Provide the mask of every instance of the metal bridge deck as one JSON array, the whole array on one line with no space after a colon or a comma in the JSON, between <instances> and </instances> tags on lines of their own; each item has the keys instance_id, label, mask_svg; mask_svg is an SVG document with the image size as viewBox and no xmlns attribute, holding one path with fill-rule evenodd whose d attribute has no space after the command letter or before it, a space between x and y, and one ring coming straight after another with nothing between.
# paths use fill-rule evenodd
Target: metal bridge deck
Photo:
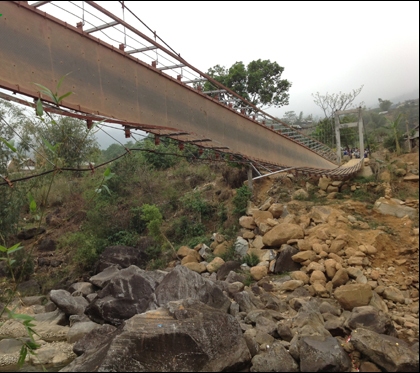
<instances>
[{"instance_id":1,"label":"metal bridge deck","mask_svg":"<svg viewBox=\"0 0 420 373\"><path fill-rule=\"evenodd\" d=\"M136 128L159 135L171 137L183 142L193 142L203 147L242 157L257 165L265 165L271 169L293 167L295 171L312 174L329 174L337 178L346 178L357 172L355 168L341 169L322 152L307 147L299 140L300 136L284 135L234 109L172 77L154 65L147 64L120 48L116 48L93 36L79 27L72 26L22 1L2 1L2 16L0 20L0 87L35 98L41 97L35 82L53 90L59 80L66 75L59 93L74 92L60 103L70 115L83 114L86 119L106 118L110 121L118 122L129 128ZM88 0L88 4L106 11ZM184 65L188 63L175 55ZM47 96L41 99L48 101ZM200 72L201 76L209 77Z\"/></svg>"}]
</instances>

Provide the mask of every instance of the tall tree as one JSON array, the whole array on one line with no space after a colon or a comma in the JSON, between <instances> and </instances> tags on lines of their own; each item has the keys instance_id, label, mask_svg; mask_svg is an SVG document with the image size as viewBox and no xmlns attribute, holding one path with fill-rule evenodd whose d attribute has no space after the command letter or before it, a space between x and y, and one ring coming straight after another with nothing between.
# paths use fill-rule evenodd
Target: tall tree
<instances>
[{"instance_id":1,"label":"tall tree","mask_svg":"<svg viewBox=\"0 0 420 373\"><path fill-rule=\"evenodd\" d=\"M28 150L22 141L22 133L21 129L27 119L23 111L16 105L7 101L0 99L0 174L7 174L7 163L14 157L16 157L24 153ZM13 151L12 148L19 150L19 152Z\"/></svg>"},{"instance_id":2,"label":"tall tree","mask_svg":"<svg viewBox=\"0 0 420 373\"><path fill-rule=\"evenodd\" d=\"M276 62L258 59L258 60L250 62L246 67L243 62L237 62L228 69L219 65L214 66L208 70L208 75L235 92L260 109L265 109L269 107L280 107L289 104L289 90L292 84L285 79L281 78L284 69ZM233 106L237 108L244 108L249 115L253 110L244 103L239 100L234 100ZM215 90L211 83L206 82L203 88L207 91ZM228 95L218 92L219 97L223 100L229 100Z\"/></svg>"},{"instance_id":3,"label":"tall tree","mask_svg":"<svg viewBox=\"0 0 420 373\"><path fill-rule=\"evenodd\" d=\"M337 94L329 94L327 93L323 96L318 92L312 95L314 99L314 103L322 109L326 118L332 118L335 111L341 111L350 108L357 96L362 92L363 84L359 89L354 89L349 93L342 93L341 91ZM362 106L362 103L358 106Z\"/></svg>"},{"instance_id":4,"label":"tall tree","mask_svg":"<svg viewBox=\"0 0 420 373\"><path fill-rule=\"evenodd\" d=\"M381 111L388 111L390 108L392 104L393 103L389 100L383 100L380 98L378 98L379 104L379 108L380 106Z\"/></svg>"},{"instance_id":5,"label":"tall tree","mask_svg":"<svg viewBox=\"0 0 420 373\"><path fill-rule=\"evenodd\" d=\"M402 116L401 112L394 120L390 120L387 118L388 123L391 130L392 135L393 139L395 142L395 147L397 155L401 155L401 151L400 140L402 133L400 129L400 123Z\"/></svg>"},{"instance_id":6,"label":"tall tree","mask_svg":"<svg viewBox=\"0 0 420 373\"><path fill-rule=\"evenodd\" d=\"M38 154L44 154L45 158L37 157L40 165L47 159L58 158L60 166L73 167L79 168L84 162L96 162L100 155L100 149L92 131L87 129L86 122L69 117L60 117L55 119L52 124L47 125L43 122L35 124L31 129L38 146Z\"/></svg>"}]
</instances>

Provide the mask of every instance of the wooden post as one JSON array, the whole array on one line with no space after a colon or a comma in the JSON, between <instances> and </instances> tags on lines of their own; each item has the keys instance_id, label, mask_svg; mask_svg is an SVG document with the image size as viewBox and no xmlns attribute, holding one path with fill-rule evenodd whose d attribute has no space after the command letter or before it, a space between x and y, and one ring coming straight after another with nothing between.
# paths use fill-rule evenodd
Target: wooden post
<instances>
[{"instance_id":1,"label":"wooden post","mask_svg":"<svg viewBox=\"0 0 420 373\"><path fill-rule=\"evenodd\" d=\"M411 145L410 135L409 133L408 120L406 120L406 129L407 133L408 149L408 150L410 154L412 150Z\"/></svg>"},{"instance_id":2,"label":"wooden post","mask_svg":"<svg viewBox=\"0 0 420 373\"><path fill-rule=\"evenodd\" d=\"M252 194L253 191L253 186L252 171L252 167L253 166L249 165L248 172L248 187L250 190Z\"/></svg>"}]
</instances>

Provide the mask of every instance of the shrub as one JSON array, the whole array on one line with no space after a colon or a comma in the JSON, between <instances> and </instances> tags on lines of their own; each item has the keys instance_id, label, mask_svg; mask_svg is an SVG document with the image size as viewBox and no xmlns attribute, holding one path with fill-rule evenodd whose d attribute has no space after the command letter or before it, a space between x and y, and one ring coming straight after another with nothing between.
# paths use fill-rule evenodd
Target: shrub
<instances>
[{"instance_id":1,"label":"shrub","mask_svg":"<svg viewBox=\"0 0 420 373\"><path fill-rule=\"evenodd\" d=\"M138 237L136 233L131 231L119 231L112 235L108 238L108 242L113 245L136 246L137 245Z\"/></svg>"},{"instance_id":2,"label":"shrub","mask_svg":"<svg viewBox=\"0 0 420 373\"><path fill-rule=\"evenodd\" d=\"M226 253L221 254L220 256L225 262L235 260L237 260L237 254L235 250L234 245L230 245L225 252Z\"/></svg>"},{"instance_id":3,"label":"shrub","mask_svg":"<svg viewBox=\"0 0 420 373\"><path fill-rule=\"evenodd\" d=\"M239 216L244 215L246 212L248 201L252 195L252 193L249 188L245 185L236 190L236 194L232 202L235 207L234 210L234 214L238 215Z\"/></svg>"},{"instance_id":4,"label":"shrub","mask_svg":"<svg viewBox=\"0 0 420 373\"><path fill-rule=\"evenodd\" d=\"M243 261L245 263L250 267L253 267L259 264L260 261L258 256L256 254L252 253L244 256Z\"/></svg>"},{"instance_id":5,"label":"shrub","mask_svg":"<svg viewBox=\"0 0 420 373\"><path fill-rule=\"evenodd\" d=\"M185 243L186 239L191 239L197 237L201 238L205 233L205 227L202 223L198 222L193 219L186 217L188 216L183 216L173 220L170 227L166 231L167 236L177 243Z\"/></svg>"},{"instance_id":6,"label":"shrub","mask_svg":"<svg viewBox=\"0 0 420 373\"><path fill-rule=\"evenodd\" d=\"M188 194L182 198L181 197L181 202L186 210L194 214L198 215L200 222L202 218L211 216L214 210L213 206L204 200L199 192L194 192Z\"/></svg>"},{"instance_id":7,"label":"shrub","mask_svg":"<svg viewBox=\"0 0 420 373\"><path fill-rule=\"evenodd\" d=\"M64 236L59 240L59 247L61 248L65 247L73 251L73 262L85 270L89 270L94 264L98 258L99 254L103 251L108 241L99 239L91 234L87 234L83 232L74 232L76 233L71 233Z\"/></svg>"}]
</instances>

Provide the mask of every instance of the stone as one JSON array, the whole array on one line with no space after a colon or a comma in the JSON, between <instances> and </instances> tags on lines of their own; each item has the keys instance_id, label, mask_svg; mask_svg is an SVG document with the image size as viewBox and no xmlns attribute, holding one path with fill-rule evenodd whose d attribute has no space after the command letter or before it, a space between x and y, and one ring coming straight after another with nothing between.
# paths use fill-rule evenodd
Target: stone
<instances>
[{"instance_id":1,"label":"stone","mask_svg":"<svg viewBox=\"0 0 420 373\"><path fill-rule=\"evenodd\" d=\"M69 330L67 336L67 342L70 343L74 343L81 339L82 337L91 331L99 327L100 327L100 325L96 323L91 321L86 321L88 322L79 322L74 324Z\"/></svg>"},{"instance_id":2,"label":"stone","mask_svg":"<svg viewBox=\"0 0 420 373\"><path fill-rule=\"evenodd\" d=\"M306 261L312 261L314 260L316 256L315 252L311 251L302 251L304 252L299 252L296 254L292 256L292 260L298 263L302 263Z\"/></svg>"},{"instance_id":3,"label":"stone","mask_svg":"<svg viewBox=\"0 0 420 373\"><path fill-rule=\"evenodd\" d=\"M268 210L272 215L273 218L277 219L281 217L283 213L284 209L284 206L281 204L277 203L273 203Z\"/></svg>"},{"instance_id":4,"label":"stone","mask_svg":"<svg viewBox=\"0 0 420 373\"><path fill-rule=\"evenodd\" d=\"M281 248L277 255L273 273L279 273L290 272L299 270L302 266L291 258L296 254L299 253L299 250L292 246L285 244Z\"/></svg>"},{"instance_id":5,"label":"stone","mask_svg":"<svg viewBox=\"0 0 420 373\"><path fill-rule=\"evenodd\" d=\"M372 306L368 305L369 306L354 307L350 316L347 320L347 326L352 330L359 328L364 328L375 332L381 334L391 335L395 337L397 336L392 320L390 316L384 312Z\"/></svg>"},{"instance_id":6,"label":"stone","mask_svg":"<svg viewBox=\"0 0 420 373\"><path fill-rule=\"evenodd\" d=\"M276 246L280 247L282 244L286 244L289 240L294 239L300 239L304 237L304 231L299 225L295 224L288 224L284 223L278 225L274 227L268 232L263 236L263 242L265 246Z\"/></svg>"},{"instance_id":7,"label":"stone","mask_svg":"<svg viewBox=\"0 0 420 373\"><path fill-rule=\"evenodd\" d=\"M197 273L190 270L184 266L177 266L165 276L161 283L156 288L155 293L157 306L163 306L172 301L176 301L181 299L192 298L200 301L211 307L216 308L222 311L227 312L229 308L230 304L229 298L225 296L220 288L213 282L205 279Z\"/></svg>"},{"instance_id":8,"label":"stone","mask_svg":"<svg viewBox=\"0 0 420 373\"><path fill-rule=\"evenodd\" d=\"M364 306L368 305L373 295L371 287L367 284L349 284L347 285L343 285L337 288L334 292L334 296L345 310L351 310L355 307Z\"/></svg>"},{"instance_id":9,"label":"stone","mask_svg":"<svg viewBox=\"0 0 420 373\"><path fill-rule=\"evenodd\" d=\"M118 265L121 268L127 268L132 265L140 267L145 267L149 259L144 249L140 249L139 247L133 247L121 245L117 245L115 246L110 246L106 247L104 251L100 254L98 262L96 265L96 273L102 272L105 269L110 266Z\"/></svg>"},{"instance_id":10,"label":"stone","mask_svg":"<svg viewBox=\"0 0 420 373\"><path fill-rule=\"evenodd\" d=\"M55 303L59 309L60 309L67 315L72 315L83 314L85 310L89 303L84 297L80 296L73 297L68 291L60 289L62 290L50 290L50 297L51 301Z\"/></svg>"},{"instance_id":11,"label":"stone","mask_svg":"<svg viewBox=\"0 0 420 373\"><path fill-rule=\"evenodd\" d=\"M209 273L217 272L224 263L225 265L225 261L221 258L219 257L215 257L209 264L207 264L206 268Z\"/></svg>"},{"instance_id":12,"label":"stone","mask_svg":"<svg viewBox=\"0 0 420 373\"><path fill-rule=\"evenodd\" d=\"M376 333L370 330L362 328L358 328L351 333L351 342L358 351L366 356L369 356L369 359L384 370L390 372L417 372L419 369L419 355L418 350L413 351L405 341L391 336Z\"/></svg>"},{"instance_id":13,"label":"stone","mask_svg":"<svg viewBox=\"0 0 420 373\"><path fill-rule=\"evenodd\" d=\"M250 273L253 279L257 281L258 281L264 277L267 276L268 272L267 268L264 266L255 266L250 269Z\"/></svg>"},{"instance_id":14,"label":"stone","mask_svg":"<svg viewBox=\"0 0 420 373\"><path fill-rule=\"evenodd\" d=\"M252 372L300 372L299 367L297 363L291 356L285 348L279 341L275 340L271 344L267 345L265 350L255 355L252 359Z\"/></svg>"},{"instance_id":15,"label":"stone","mask_svg":"<svg viewBox=\"0 0 420 373\"><path fill-rule=\"evenodd\" d=\"M300 366L300 371L305 372L316 372L329 371L342 372L349 371L352 365L351 360L348 355L340 345L337 339L333 337L309 336L305 336L300 339L299 344Z\"/></svg>"},{"instance_id":16,"label":"stone","mask_svg":"<svg viewBox=\"0 0 420 373\"><path fill-rule=\"evenodd\" d=\"M243 216L239 218L239 225L244 228L252 230L256 228L256 224L253 217L249 216Z\"/></svg>"},{"instance_id":17,"label":"stone","mask_svg":"<svg viewBox=\"0 0 420 373\"><path fill-rule=\"evenodd\" d=\"M126 321L123 327L105 337L102 342L97 348L88 350L60 371L70 372L81 371L190 371L196 372L244 370L249 365L251 357L239 324L235 318L227 313L206 305L195 299L185 299L178 301L170 301L166 308L161 308L137 315ZM156 351L164 351L165 358L160 354L156 355Z\"/></svg>"},{"instance_id":18,"label":"stone","mask_svg":"<svg viewBox=\"0 0 420 373\"><path fill-rule=\"evenodd\" d=\"M384 289L382 296L386 299L396 302L404 304L405 300L405 298L403 294L400 290L393 286L389 286Z\"/></svg>"},{"instance_id":19,"label":"stone","mask_svg":"<svg viewBox=\"0 0 420 373\"><path fill-rule=\"evenodd\" d=\"M200 274L207 271L207 268L205 263L201 262L202 263L193 262L189 262L182 265L192 271Z\"/></svg>"},{"instance_id":20,"label":"stone","mask_svg":"<svg viewBox=\"0 0 420 373\"><path fill-rule=\"evenodd\" d=\"M393 198L388 199L381 197L375 202L373 210L378 212L384 215L392 215L401 218L407 215L412 219L418 216L418 211L414 208L408 206L402 205L400 200Z\"/></svg>"}]
</instances>

